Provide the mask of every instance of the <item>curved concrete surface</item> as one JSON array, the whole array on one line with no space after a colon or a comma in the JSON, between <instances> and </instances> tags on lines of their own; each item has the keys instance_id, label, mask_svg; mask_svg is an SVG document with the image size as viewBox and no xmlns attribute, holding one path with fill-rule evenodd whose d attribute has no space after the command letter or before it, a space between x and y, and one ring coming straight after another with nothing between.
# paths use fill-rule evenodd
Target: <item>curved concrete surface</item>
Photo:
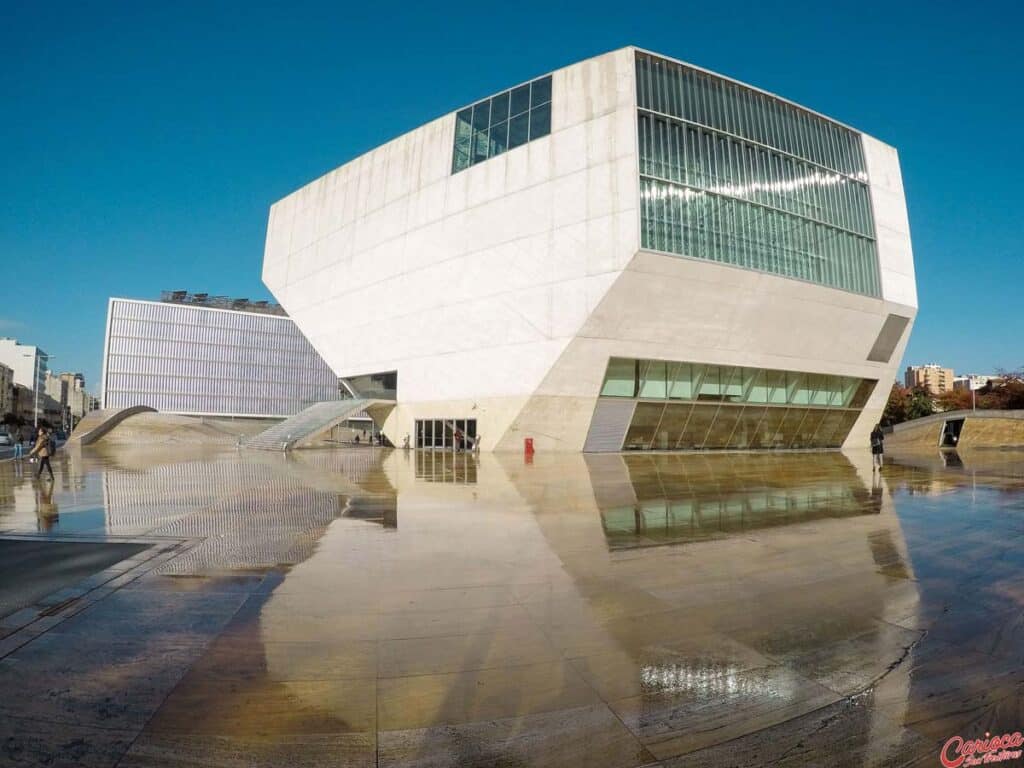
<instances>
[{"instance_id":1,"label":"curved concrete surface","mask_svg":"<svg viewBox=\"0 0 1024 768\"><path fill-rule=\"evenodd\" d=\"M963 419L964 423L957 446L959 448L1024 448L1024 410L959 410L936 414L900 424L894 426L892 434L886 437L886 447L898 448L931 449L939 447L941 434L945 423L950 420Z\"/></svg>"},{"instance_id":2,"label":"curved concrete surface","mask_svg":"<svg viewBox=\"0 0 1024 768\"><path fill-rule=\"evenodd\" d=\"M104 409L92 412L86 415L74 430L68 441L68 445L89 445L104 436L126 419L139 413L156 412L153 408L146 406L134 406L120 409Z\"/></svg>"},{"instance_id":3,"label":"curved concrete surface","mask_svg":"<svg viewBox=\"0 0 1024 768\"><path fill-rule=\"evenodd\" d=\"M139 414L124 422L116 429L104 436L101 442L102 446L121 445L137 448L141 446L160 445L221 446L237 446L239 441L264 430L277 420L245 418L232 419L223 417L192 416L155 412Z\"/></svg>"}]
</instances>

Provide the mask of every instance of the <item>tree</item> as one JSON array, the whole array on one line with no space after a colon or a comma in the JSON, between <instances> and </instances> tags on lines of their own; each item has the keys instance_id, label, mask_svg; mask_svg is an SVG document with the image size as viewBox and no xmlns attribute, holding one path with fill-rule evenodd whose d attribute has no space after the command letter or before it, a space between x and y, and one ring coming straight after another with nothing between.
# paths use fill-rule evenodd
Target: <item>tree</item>
<instances>
[{"instance_id":1,"label":"tree","mask_svg":"<svg viewBox=\"0 0 1024 768\"><path fill-rule=\"evenodd\" d=\"M909 399L909 394L910 390L894 382L882 414L881 421L882 426L890 426L901 423L907 420L907 406Z\"/></svg>"},{"instance_id":2,"label":"tree","mask_svg":"<svg viewBox=\"0 0 1024 768\"><path fill-rule=\"evenodd\" d=\"M908 388L895 383L892 388L882 415L882 426L889 426L930 415L935 413L935 405L932 395L926 388L919 386L912 388Z\"/></svg>"},{"instance_id":3,"label":"tree","mask_svg":"<svg viewBox=\"0 0 1024 768\"><path fill-rule=\"evenodd\" d=\"M1008 372L1000 370L999 377L991 380L983 387L977 390L978 407L997 410L1024 409L1024 371Z\"/></svg>"},{"instance_id":4,"label":"tree","mask_svg":"<svg viewBox=\"0 0 1024 768\"><path fill-rule=\"evenodd\" d=\"M910 396L907 408L907 419L910 420L920 418L931 415L935 413L935 405L931 393L925 388L921 386L916 386L910 390Z\"/></svg>"},{"instance_id":5,"label":"tree","mask_svg":"<svg viewBox=\"0 0 1024 768\"><path fill-rule=\"evenodd\" d=\"M973 408L973 403L972 392L968 389L955 390L948 391L939 395L936 399L936 403L942 411L969 410Z\"/></svg>"},{"instance_id":6,"label":"tree","mask_svg":"<svg viewBox=\"0 0 1024 768\"><path fill-rule=\"evenodd\" d=\"M19 427L24 425L24 419L18 415L12 412L8 412L0 419L0 423L10 426Z\"/></svg>"}]
</instances>

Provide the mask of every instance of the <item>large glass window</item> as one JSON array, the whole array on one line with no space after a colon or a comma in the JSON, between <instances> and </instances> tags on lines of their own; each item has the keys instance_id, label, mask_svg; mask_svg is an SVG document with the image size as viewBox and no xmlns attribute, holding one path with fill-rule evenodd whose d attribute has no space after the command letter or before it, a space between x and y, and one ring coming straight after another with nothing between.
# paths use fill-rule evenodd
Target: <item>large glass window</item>
<instances>
[{"instance_id":1,"label":"large glass window","mask_svg":"<svg viewBox=\"0 0 1024 768\"><path fill-rule=\"evenodd\" d=\"M842 444L877 382L873 380L824 374L665 361L611 358L601 392L602 396L640 399L622 447L628 450L717 449L796 449L837 447Z\"/></svg>"},{"instance_id":2,"label":"large glass window","mask_svg":"<svg viewBox=\"0 0 1024 768\"><path fill-rule=\"evenodd\" d=\"M627 397L635 397L637 393L637 361L633 359L612 358L609 363L601 393L604 396Z\"/></svg>"},{"instance_id":3,"label":"large glass window","mask_svg":"<svg viewBox=\"0 0 1024 768\"><path fill-rule=\"evenodd\" d=\"M640 374L639 397L646 398L664 399L667 395L666 380L666 363L662 361L647 360L640 363Z\"/></svg>"},{"instance_id":4,"label":"large glass window","mask_svg":"<svg viewBox=\"0 0 1024 768\"><path fill-rule=\"evenodd\" d=\"M477 424L476 419L449 419L419 419L415 420L414 432L415 436L415 447L419 449L439 449L457 451L470 451L476 449L477 431Z\"/></svg>"},{"instance_id":5,"label":"large glass window","mask_svg":"<svg viewBox=\"0 0 1024 768\"><path fill-rule=\"evenodd\" d=\"M859 136L856 132L795 105L705 72L643 53L638 53L636 66L638 103L641 108L708 127L766 146L776 148L792 156L804 158L816 164L854 178L866 180L864 160Z\"/></svg>"},{"instance_id":6,"label":"large glass window","mask_svg":"<svg viewBox=\"0 0 1024 768\"><path fill-rule=\"evenodd\" d=\"M705 127L681 124L670 119L640 111L638 127L641 174L774 208L828 224L834 227L870 238L874 235L867 184L772 149L760 148L741 139L727 136Z\"/></svg>"},{"instance_id":7,"label":"large glass window","mask_svg":"<svg viewBox=\"0 0 1024 768\"><path fill-rule=\"evenodd\" d=\"M546 76L496 95L457 112L453 148L452 174L535 139L548 135L551 129L551 76Z\"/></svg>"},{"instance_id":8,"label":"large glass window","mask_svg":"<svg viewBox=\"0 0 1024 768\"><path fill-rule=\"evenodd\" d=\"M697 400L751 403L766 403L770 405L801 405L843 408L862 408L874 387L875 381L843 376L732 366L705 365L696 363L622 358L610 358L601 391L601 396L655 399Z\"/></svg>"},{"instance_id":9,"label":"large glass window","mask_svg":"<svg viewBox=\"0 0 1024 768\"><path fill-rule=\"evenodd\" d=\"M867 178L859 134L798 107L703 72L639 53L637 63L639 161L641 178L642 247L764 271L875 297L880 296L880 280Z\"/></svg>"},{"instance_id":10,"label":"large glass window","mask_svg":"<svg viewBox=\"0 0 1024 768\"><path fill-rule=\"evenodd\" d=\"M630 428L625 439L626 448L646 448L650 446L655 438L657 428L660 422L665 406L660 403L638 403L633 416Z\"/></svg>"},{"instance_id":11,"label":"large glass window","mask_svg":"<svg viewBox=\"0 0 1024 768\"><path fill-rule=\"evenodd\" d=\"M781 275L870 296L880 296L880 278L874 240L778 209L763 206L708 191L689 188L659 179L641 177L641 240L643 248L713 261Z\"/></svg>"}]
</instances>

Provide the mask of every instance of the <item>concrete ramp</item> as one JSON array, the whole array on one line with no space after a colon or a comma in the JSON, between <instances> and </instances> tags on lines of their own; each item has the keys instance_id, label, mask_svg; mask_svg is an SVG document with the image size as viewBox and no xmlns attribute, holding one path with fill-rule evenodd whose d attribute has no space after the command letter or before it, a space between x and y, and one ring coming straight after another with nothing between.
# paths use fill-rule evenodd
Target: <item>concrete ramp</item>
<instances>
[{"instance_id":1,"label":"concrete ramp","mask_svg":"<svg viewBox=\"0 0 1024 768\"><path fill-rule=\"evenodd\" d=\"M85 415L76 427L66 443L70 446L91 444L108 433L127 418L140 413L156 412L153 408L146 406L135 406L119 409L104 409L93 411Z\"/></svg>"},{"instance_id":2,"label":"concrete ramp","mask_svg":"<svg viewBox=\"0 0 1024 768\"><path fill-rule=\"evenodd\" d=\"M933 451L939 447L954 448L1005 449L1018 449L1024 447L1024 410L960 410L940 413L895 425L891 434L886 437L885 448ZM947 432L955 422L960 422L955 439L947 438Z\"/></svg>"},{"instance_id":3,"label":"concrete ramp","mask_svg":"<svg viewBox=\"0 0 1024 768\"><path fill-rule=\"evenodd\" d=\"M382 416L395 405L394 401L371 399L350 399L317 403L296 414L245 441L244 446L254 449L276 451L286 451L307 446L319 440L323 434L338 424L365 409L382 411Z\"/></svg>"}]
</instances>

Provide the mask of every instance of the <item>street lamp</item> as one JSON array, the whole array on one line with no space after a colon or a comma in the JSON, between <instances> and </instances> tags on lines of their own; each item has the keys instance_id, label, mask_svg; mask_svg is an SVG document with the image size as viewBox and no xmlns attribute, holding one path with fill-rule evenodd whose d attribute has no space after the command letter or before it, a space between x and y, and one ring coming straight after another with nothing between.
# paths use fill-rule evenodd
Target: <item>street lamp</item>
<instances>
[{"instance_id":1,"label":"street lamp","mask_svg":"<svg viewBox=\"0 0 1024 768\"><path fill-rule=\"evenodd\" d=\"M39 400L39 392L40 386L39 382L40 364L41 358L45 357L47 362L55 356L44 355L36 348L34 355L34 400L33 427L38 430Z\"/></svg>"}]
</instances>

